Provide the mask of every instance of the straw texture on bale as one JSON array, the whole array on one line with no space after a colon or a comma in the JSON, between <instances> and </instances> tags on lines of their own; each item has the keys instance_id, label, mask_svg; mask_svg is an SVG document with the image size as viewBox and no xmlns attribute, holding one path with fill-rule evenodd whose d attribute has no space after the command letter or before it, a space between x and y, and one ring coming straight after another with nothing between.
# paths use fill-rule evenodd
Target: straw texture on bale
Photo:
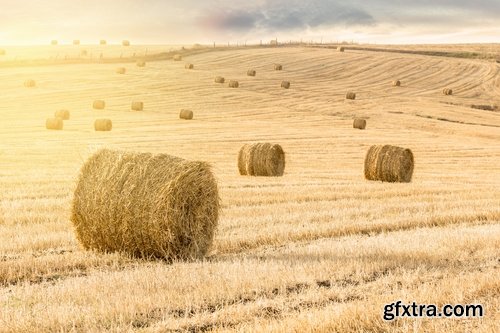
<instances>
[{"instance_id":1,"label":"straw texture on bale","mask_svg":"<svg viewBox=\"0 0 500 333\"><path fill-rule=\"evenodd\" d=\"M215 83L223 83L225 82L225 78L220 76L216 76L218 77L215 77Z\"/></svg>"},{"instance_id":2,"label":"straw texture on bale","mask_svg":"<svg viewBox=\"0 0 500 333\"><path fill-rule=\"evenodd\" d=\"M173 56L173 60L176 61L180 61L182 60L182 56L178 54L177 54Z\"/></svg>"},{"instance_id":3,"label":"straw texture on bale","mask_svg":"<svg viewBox=\"0 0 500 333\"><path fill-rule=\"evenodd\" d=\"M217 183L209 164L202 162L193 162L165 154L155 155L148 153L121 152L104 149L90 157L82 167L73 200L71 218L78 239L85 249L91 249L106 252L123 252L136 257L164 259L168 261L177 260L190 260L203 258L212 244L218 221L220 204Z\"/></svg>"},{"instance_id":4,"label":"straw texture on bale","mask_svg":"<svg viewBox=\"0 0 500 333\"><path fill-rule=\"evenodd\" d=\"M414 157L411 150L395 146L387 145L373 145L368 151L365 158L364 168L365 178L371 180L389 182L411 182L414 166Z\"/></svg>"},{"instance_id":5,"label":"straw texture on bale","mask_svg":"<svg viewBox=\"0 0 500 333\"><path fill-rule=\"evenodd\" d=\"M282 148L279 144L263 143L256 143L254 144L246 144L241 147L238 156L238 167L240 175L261 176L282 176L285 168L285 154Z\"/></svg>"},{"instance_id":6,"label":"straw texture on bale","mask_svg":"<svg viewBox=\"0 0 500 333\"><path fill-rule=\"evenodd\" d=\"M146 66L146 62L142 60L138 60L136 63L137 67L144 67Z\"/></svg>"},{"instance_id":7,"label":"straw texture on bale","mask_svg":"<svg viewBox=\"0 0 500 333\"><path fill-rule=\"evenodd\" d=\"M125 74L126 72L126 68L124 67L120 67L116 69L116 73L119 74Z\"/></svg>"},{"instance_id":8,"label":"straw texture on bale","mask_svg":"<svg viewBox=\"0 0 500 333\"><path fill-rule=\"evenodd\" d=\"M336 48L338 49L337 50L340 52L344 52L345 50L345 48L340 46Z\"/></svg>"},{"instance_id":9,"label":"straw texture on bale","mask_svg":"<svg viewBox=\"0 0 500 333\"><path fill-rule=\"evenodd\" d=\"M289 89L290 87L290 82L288 81L282 81L281 86L282 88Z\"/></svg>"},{"instance_id":10,"label":"straw texture on bale","mask_svg":"<svg viewBox=\"0 0 500 333\"><path fill-rule=\"evenodd\" d=\"M355 100L356 96L357 95L353 92L350 92L346 93L346 99L353 100Z\"/></svg>"},{"instance_id":11,"label":"straw texture on bale","mask_svg":"<svg viewBox=\"0 0 500 333\"><path fill-rule=\"evenodd\" d=\"M238 88L239 86L239 82L235 80L230 80L228 86L232 88Z\"/></svg>"},{"instance_id":12,"label":"straw texture on bale","mask_svg":"<svg viewBox=\"0 0 500 333\"><path fill-rule=\"evenodd\" d=\"M394 80L392 83L393 86L397 87L401 86L401 81L399 80Z\"/></svg>"},{"instance_id":13,"label":"straw texture on bale","mask_svg":"<svg viewBox=\"0 0 500 333\"><path fill-rule=\"evenodd\" d=\"M256 76L256 71L252 69L251 69L247 71L247 76Z\"/></svg>"},{"instance_id":14,"label":"straw texture on bale","mask_svg":"<svg viewBox=\"0 0 500 333\"><path fill-rule=\"evenodd\" d=\"M107 43L107 41L105 40L100 40L100 45L106 45Z\"/></svg>"},{"instance_id":15,"label":"straw texture on bale","mask_svg":"<svg viewBox=\"0 0 500 333\"><path fill-rule=\"evenodd\" d=\"M446 95L452 95L453 92L452 89L446 88L443 89L443 94Z\"/></svg>"},{"instance_id":16,"label":"straw texture on bale","mask_svg":"<svg viewBox=\"0 0 500 333\"><path fill-rule=\"evenodd\" d=\"M46 129L53 130L62 130L63 128L63 119L57 117L55 118L48 118L46 121Z\"/></svg>"},{"instance_id":17,"label":"straw texture on bale","mask_svg":"<svg viewBox=\"0 0 500 333\"><path fill-rule=\"evenodd\" d=\"M284 67L280 64L275 64L274 67L275 70L282 70L283 68Z\"/></svg>"},{"instance_id":18,"label":"straw texture on bale","mask_svg":"<svg viewBox=\"0 0 500 333\"><path fill-rule=\"evenodd\" d=\"M97 119L96 121L95 119L94 127L95 131L111 131L112 129L112 121L109 119Z\"/></svg>"},{"instance_id":19,"label":"straw texture on bale","mask_svg":"<svg viewBox=\"0 0 500 333\"><path fill-rule=\"evenodd\" d=\"M80 45L80 40L74 40L73 43L75 45Z\"/></svg>"},{"instance_id":20,"label":"straw texture on bale","mask_svg":"<svg viewBox=\"0 0 500 333\"><path fill-rule=\"evenodd\" d=\"M34 80L30 79L31 80L27 80L24 82L24 86L30 88L30 87L34 87L36 86L36 82Z\"/></svg>"},{"instance_id":21,"label":"straw texture on bale","mask_svg":"<svg viewBox=\"0 0 500 333\"><path fill-rule=\"evenodd\" d=\"M131 106L131 110L136 111L143 111L144 105L144 103L139 101L135 101L133 102L132 102Z\"/></svg>"},{"instance_id":22,"label":"straw texture on bale","mask_svg":"<svg viewBox=\"0 0 500 333\"><path fill-rule=\"evenodd\" d=\"M98 109L101 110L105 108L105 101L103 100L95 100L93 103L93 107L94 109Z\"/></svg>"},{"instance_id":23,"label":"straw texture on bale","mask_svg":"<svg viewBox=\"0 0 500 333\"><path fill-rule=\"evenodd\" d=\"M353 128L361 129L365 129L366 127L366 121L365 119L355 118L353 122Z\"/></svg>"},{"instance_id":24,"label":"straw texture on bale","mask_svg":"<svg viewBox=\"0 0 500 333\"><path fill-rule=\"evenodd\" d=\"M185 64L185 69L194 69L194 65L189 63L190 64Z\"/></svg>"},{"instance_id":25,"label":"straw texture on bale","mask_svg":"<svg viewBox=\"0 0 500 333\"><path fill-rule=\"evenodd\" d=\"M130 41L126 40L123 40L122 42L122 46L130 46Z\"/></svg>"},{"instance_id":26,"label":"straw texture on bale","mask_svg":"<svg viewBox=\"0 0 500 333\"><path fill-rule=\"evenodd\" d=\"M61 118L63 120L69 120L70 118L70 114L69 110L63 109L62 109L55 112L55 117L57 118Z\"/></svg>"},{"instance_id":27,"label":"straw texture on bale","mask_svg":"<svg viewBox=\"0 0 500 333\"><path fill-rule=\"evenodd\" d=\"M193 119L193 112L191 110L183 109L180 112L180 119L190 120Z\"/></svg>"}]
</instances>

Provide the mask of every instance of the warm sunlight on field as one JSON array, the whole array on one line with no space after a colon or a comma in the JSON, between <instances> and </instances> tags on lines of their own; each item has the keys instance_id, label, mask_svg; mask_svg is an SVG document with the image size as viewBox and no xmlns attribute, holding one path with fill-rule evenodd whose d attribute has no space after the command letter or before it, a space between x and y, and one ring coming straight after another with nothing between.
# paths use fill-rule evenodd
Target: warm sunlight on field
<instances>
[{"instance_id":1,"label":"warm sunlight on field","mask_svg":"<svg viewBox=\"0 0 500 333\"><path fill-rule=\"evenodd\" d=\"M87 332L234 332L465 332L496 332L500 318L500 65L490 60L408 54L304 47L193 48L182 51L183 61L172 61L169 47L59 45L33 48L10 47L0 59L0 273L0 332L70 331ZM212 249L205 260L170 263L137 259L120 254L85 251L78 243L70 220L72 200L80 168L90 155L102 147L142 152L164 153L212 164L221 195L221 214ZM387 183L366 181L363 172L364 158L371 144L391 144L411 149L416 159L412 183ZM388 323L382 319L383 305L399 300L424 304L482 304L486 310L483 318L400 319ZM269 142L281 144L287 157L284 177L240 177L237 165L238 151L244 143ZM62 108L71 112L61 131L46 130L46 119ZM94 121L100 118L112 119L112 131L95 132ZM366 130L353 129L353 118L367 119ZM178 119L181 108L193 110L193 120ZM92 109L94 100L105 100L104 110ZM144 102L143 111L131 111L133 101ZM345 100L347 91L356 92L356 100ZM239 88L228 88L229 80L239 80ZM31 79L37 84L29 89L22 84ZM215 76L225 77L225 84L214 83ZM146 59L145 67L138 67L135 59ZM290 89L280 88L283 80L290 81ZM453 95L444 96L443 88L453 89ZM283 65L283 71L274 71L275 62ZM116 73L118 67L126 67L125 75ZM401 87L392 86L392 80L401 80ZM246 76L249 69L255 69L256 76ZM193 63L194 69L185 69L185 63Z\"/></svg>"}]
</instances>

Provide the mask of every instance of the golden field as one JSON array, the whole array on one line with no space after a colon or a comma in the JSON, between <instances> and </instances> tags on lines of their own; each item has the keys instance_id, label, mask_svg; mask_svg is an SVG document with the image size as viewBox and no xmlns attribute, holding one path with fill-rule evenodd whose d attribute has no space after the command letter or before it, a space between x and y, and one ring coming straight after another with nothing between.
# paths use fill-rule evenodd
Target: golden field
<instances>
[{"instance_id":1,"label":"golden field","mask_svg":"<svg viewBox=\"0 0 500 333\"><path fill-rule=\"evenodd\" d=\"M213 50L185 56L181 63L170 60L150 61L141 69L134 62L23 66L12 65L15 56L9 50L0 64L0 273L0 332L187 332L496 332L500 327L500 111L472 109L471 105L500 106L500 66L492 61L393 53L296 47ZM100 147L169 154L188 159L210 161L219 184L222 212L212 250L204 261L172 263L141 260L114 253L104 254L85 251L79 246L69 219L73 192L81 164ZM392 144L411 149L416 157L413 181L407 184L365 181L362 168L366 152L372 144ZM383 321L383 305L398 300L423 304L482 304L486 310L484 318L456 319L401 319L390 322ZM266 141L281 144L286 152L285 176L275 178L239 176L237 165L238 150L245 143ZM46 131L45 120L61 108L72 112L62 131ZM111 132L94 132L93 123L96 118L111 118L114 126ZM216 75L240 81L237 90L213 82ZM367 130L352 129L353 117L367 118ZM194 110L194 120L179 120L180 109ZM106 110L92 110L93 100L106 100ZM144 101L144 111L130 111L132 101ZM35 79L36 88L23 88L24 80ZM355 101L345 101L347 90L358 94ZM282 80L291 81L290 90L279 88ZM443 96L442 88L453 88L453 96ZM126 75L115 74L116 67L127 67ZM256 69L256 77L246 77L247 69ZM401 79L402 87L392 87L391 80ZM274 71L273 63L283 64L283 71ZM186 62L195 64L193 70L183 69Z\"/></svg>"}]
</instances>

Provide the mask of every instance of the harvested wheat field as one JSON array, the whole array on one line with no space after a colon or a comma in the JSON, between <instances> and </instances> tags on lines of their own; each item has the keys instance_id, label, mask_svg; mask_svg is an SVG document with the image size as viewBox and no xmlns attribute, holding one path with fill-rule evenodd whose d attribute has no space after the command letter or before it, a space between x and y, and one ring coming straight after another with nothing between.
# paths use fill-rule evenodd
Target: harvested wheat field
<instances>
[{"instance_id":1,"label":"harvested wheat field","mask_svg":"<svg viewBox=\"0 0 500 333\"><path fill-rule=\"evenodd\" d=\"M492 61L366 50L304 47L228 48L185 49L181 59L196 64L196 71L188 72L168 55L147 59L147 67L135 67L136 58L126 56L107 62L91 61L33 66L14 63L15 49L7 49L8 59L0 60L0 88L2 92L0 142L0 332L470 332L496 332L500 326L500 112L476 109L470 105L500 105L500 66ZM146 164L120 165L143 178L105 178L116 170L103 164L90 186L104 186L81 194L85 200L100 198L100 207L85 202L85 209L71 211L81 169L102 148L136 154L165 154L189 161L201 161L213 174L220 198L220 212L207 231L218 225L205 258L155 259L140 251L145 233L128 219L129 230L120 229L120 216L131 216L147 223L150 214L159 220L163 200L170 200L168 187L156 182L163 170ZM410 149L415 160L411 182L386 182L365 180L364 166L366 154L372 145L390 145ZM278 143L286 154L286 167L281 177L240 176L237 154L243 145L261 142ZM483 318L402 318L384 321L384 305L400 300L405 304L481 304L485 309ZM126 246L81 246L71 220L72 213L98 217L102 227L109 215L111 223L100 237L116 243L116 234L134 238L123 253L105 251ZM63 131L48 131L43 124L58 109L71 109L71 119L64 122ZM198 220L187 213L182 245L191 246L191 232ZM213 81L218 76L240 81L239 89L230 89ZM113 131L94 131L95 120L112 119ZM176 197L187 202L207 188L194 186L190 193ZM189 122L178 118L180 109L194 110L197 116ZM354 118L366 119L369 125L364 131L352 130ZM141 112L130 112L131 101L142 101L147 107ZM94 110L91 106L95 99L105 100L105 110ZM36 79L36 89L24 89L22 81ZM126 50L142 56L146 51L134 44ZM281 89L282 80L293 82L293 89ZM347 91L356 92L356 100L345 101ZM88 46L89 54L97 54L102 46ZM127 67L127 75L115 75L118 67ZM405 83L399 88L390 84L396 77ZM254 78L246 75L249 67L259 73ZM452 95L443 95L444 86L454 90ZM150 234L158 224L143 226ZM274 70L275 63L283 64L282 72ZM213 192L210 201L218 208Z\"/></svg>"}]
</instances>

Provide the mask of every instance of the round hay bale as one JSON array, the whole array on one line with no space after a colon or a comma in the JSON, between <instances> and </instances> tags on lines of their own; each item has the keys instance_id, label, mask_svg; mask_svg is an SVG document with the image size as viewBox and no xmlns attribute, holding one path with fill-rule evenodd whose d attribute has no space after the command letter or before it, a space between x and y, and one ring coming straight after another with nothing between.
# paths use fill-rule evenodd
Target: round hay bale
<instances>
[{"instance_id":1,"label":"round hay bale","mask_svg":"<svg viewBox=\"0 0 500 333\"><path fill-rule=\"evenodd\" d=\"M274 67L275 70L279 71L283 70L283 66L280 64L275 64Z\"/></svg>"},{"instance_id":2,"label":"round hay bale","mask_svg":"<svg viewBox=\"0 0 500 333\"><path fill-rule=\"evenodd\" d=\"M448 88L444 88L443 90L443 94L446 95L452 95L453 92L452 89Z\"/></svg>"},{"instance_id":3,"label":"round hay bale","mask_svg":"<svg viewBox=\"0 0 500 333\"><path fill-rule=\"evenodd\" d=\"M190 63L189 64L185 64L185 69L194 69L194 65Z\"/></svg>"},{"instance_id":4,"label":"round hay bale","mask_svg":"<svg viewBox=\"0 0 500 333\"><path fill-rule=\"evenodd\" d=\"M143 111L144 105L144 103L139 101L135 101L133 102L132 102L131 106L131 110L136 111Z\"/></svg>"},{"instance_id":5,"label":"round hay bale","mask_svg":"<svg viewBox=\"0 0 500 333\"><path fill-rule=\"evenodd\" d=\"M70 118L70 114L69 110L63 109L62 109L55 112L55 117L64 120L69 120Z\"/></svg>"},{"instance_id":6,"label":"round hay bale","mask_svg":"<svg viewBox=\"0 0 500 333\"><path fill-rule=\"evenodd\" d=\"M285 154L282 148L279 144L263 143L256 143L254 144L246 144L241 147L238 156L238 167L240 175L261 176L282 176L285 168Z\"/></svg>"},{"instance_id":7,"label":"round hay bale","mask_svg":"<svg viewBox=\"0 0 500 333\"><path fill-rule=\"evenodd\" d=\"M62 119L58 117L54 118L48 118L46 121L46 129L53 130L62 130L63 128L63 119Z\"/></svg>"},{"instance_id":8,"label":"round hay bale","mask_svg":"<svg viewBox=\"0 0 500 333\"><path fill-rule=\"evenodd\" d=\"M285 89L289 89L290 87L290 82L288 81L282 81L281 86L281 87Z\"/></svg>"},{"instance_id":9,"label":"round hay bale","mask_svg":"<svg viewBox=\"0 0 500 333\"><path fill-rule=\"evenodd\" d=\"M355 100L356 96L357 95L353 92L348 92L347 91L346 96L345 98L349 100Z\"/></svg>"},{"instance_id":10,"label":"round hay bale","mask_svg":"<svg viewBox=\"0 0 500 333\"><path fill-rule=\"evenodd\" d=\"M215 83L222 83L222 85L225 81L225 78L220 76L216 76L218 77L215 77Z\"/></svg>"},{"instance_id":11,"label":"round hay bale","mask_svg":"<svg viewBox=\"0 0 500 333\"><path fill-rule=\"evenodd\" d=\"M345 48L341 46L339 46L338 48L337 46L337 51L342 52L346 51L345 50Z\"/></svg>"},{"instance_id":12,"label":"round hay bale","mask_svg":"<svg viewBox=\"0 0 500 333\"><path fill-rule=\"evenodd\" d=\"M100 40L100 45L106 45L107 43L107 41L105 40Z\"/></svg>"},{"instance_id":13,"label":"round hay bale","mask_svg":"<svg viewBox=\"0 0 500 333\"><path fill-rule=\"evenodd\" d=\"M105 108L105 101L103 100L95 100L93 103L93 109L96 109L101 110Z\"/></svg>"},{"instance_id":14,"label":"round hay bale","mask_svg":"<svg viewBox=\"0 0 500 333\"><path fill-rule=\"evenodd\" d=\"M183 109L180 112L180 116L179 114L180 119L190 120L193 119L193 112L191 110Z\"/></svg>"},{"instance_id":15,"label":"round hay bale","mask_svg":"<svg viewBox=\"0 0 500 333\"><path fill-rule=\"evenodd\" d=\"M176 61L180 61L182 60L182 56L178 54L177 54L173 56L173 60Z\"/></svg>"},{"instance_id":16,"label":"round hay bale","mask_svg":"<svg viewBox=\"0 0 500 333\"><path fill-rule=\"evenodd\" d=\"M2 56L6 54L6 51L4 49L0 49L0 56Z\"/></svg>"},{"instance_id":17,"label":"round hay bale","mask_svg":"<svg viewBox=\"0 0 500 333\"><path fill-rule=\"evenodd\" d=\"M80 45L80 40L73 40L73 45Z\"/></svg>"},{"instance_id":18,"label":"round hay bale","mask_svg":"<svg viewBox=\"0 0 500 333\"><path fill-rule=\"evenodd\" d=\"M130 46L130 41L126 40L123 40L122 42L122 46Z\"/></svg>"},{"instance_id":19,"label":"round hay bale","mask_svg":"<svg viewBox=\"0 0 500 333\"><path fill-rule=\"evenodd\" d=\"M86 50L81 50L80 55L83 56L87 56L88 55L88 51Z\"/></svg>"},{"instance_id":20,"label":"round hay bale","mask_svg":"<svg viewBox=\"0 0 500 333\"><path fill-rule=\"evenodd\" d=\"M255 77L256 75L256 70L252 69L251 69L247 71L247 76L251 76Z\"/></svg>"},{"instance_id":21,"label":"round hay bale","mask_svg":"<svg viewBox=\"0 0 500 333\"><path fill-rule=\"evenodd\" d=\"M144 67L146 66L146 62L143 60L138 60L136 63L137 67Z\"/></svg>"},{"instance_id":22,"label":"round hay bale","mask_svg":"<svg viewBox=\"0 0 500 333\"><path fill-rule=\"evenodd\" d=\"M392 82L392 86L396 87L400 87L401 85L401 81L399 80L395 80Z\"/></svg>"},{"instance_id":23,"label":"round hay bale","mask_svg":"<svg viewBox=\"0 0 500 333\"><path fill-rule=\"evenodd\" d=\"M366 127L366 121L365 119L355 118L353 122L353 128L362 129L363 131Z\"/></svg>"},{"instance_id":24,"label":"round hay bale","mask_svg":"<svg viewBox=\"0 0 500 333\"><path fill-rule=\"evenodd\" d=\"M86 161L81 170L72 205L71 220L75 229L77 238L84 248L106 252L122 252L136 257L147 258L157 258L169 261L176 260L190 260L203 258L211 247L218 222L220 203L217 182L208 163L189 161L165 154L155 155L148 153L139 153L115 151L104 149L97 152Z\"/></svg>"},{"instance_id":25,"label":"round hay bale","mask_svg":"<svg viewBox=\"0 0 500 333\"><path fill-rule=\"evenodd\" d=\"M24 86L28 88L31 88L36 86L36 82L34 80L30 79L28 81L27 79L24 83Z\"/></svg>"},{"instance_id":26,"label":"round hay bale","mask_svg":"<svg viewBox=\"0 0 500 333\"><path fill-rule=\"evenodd\" d=\"M109 119L96 119L94 123L94 127L95 131L111 131L112 129L112 121Z\"/></svg>"},{"instance_id":27,"label":"round hay bale","mask_svg":"<svg viewBox=\"0 0 500 333\"><path fill-rule=\"evenodd\" d=\"M411 182L414 166L414 157L411 150L395 146L387 145L373 145L368 151L365 158L364 169L365 177L367 180L371 180L389 182Z\"/></svg>"},{"instance_id":28,"label":"round hay bale","mask_svg":"<svg viewBox=\"0 0 500 333\"><path fill-rule=\"evenodd\" d=\"M228 86L231 88L238 88L239 86L239 82L235 80L230 80Z\"/></svg>"},{"instance_id":29,"label":"round hay bale","mask_svg":"<svg viewBox=\"0 0 500 333\"><path fill-rule=\"evenodd\" d=\"M56 46L54 45L58 45L58 41L56 40L52 40L51 43L51 45Z\"/></svg>"},{"instance_id":30,"label":"round hay bale","mask_svg":"<svg viewBox=\"0 0 500 333\"><path fill-rule=\"evenodd\" d=\"M126 68L124 67L120 67L116 69L116 73L119 74L125 74L126 72Z\"/></svg>"}]
</instances>

